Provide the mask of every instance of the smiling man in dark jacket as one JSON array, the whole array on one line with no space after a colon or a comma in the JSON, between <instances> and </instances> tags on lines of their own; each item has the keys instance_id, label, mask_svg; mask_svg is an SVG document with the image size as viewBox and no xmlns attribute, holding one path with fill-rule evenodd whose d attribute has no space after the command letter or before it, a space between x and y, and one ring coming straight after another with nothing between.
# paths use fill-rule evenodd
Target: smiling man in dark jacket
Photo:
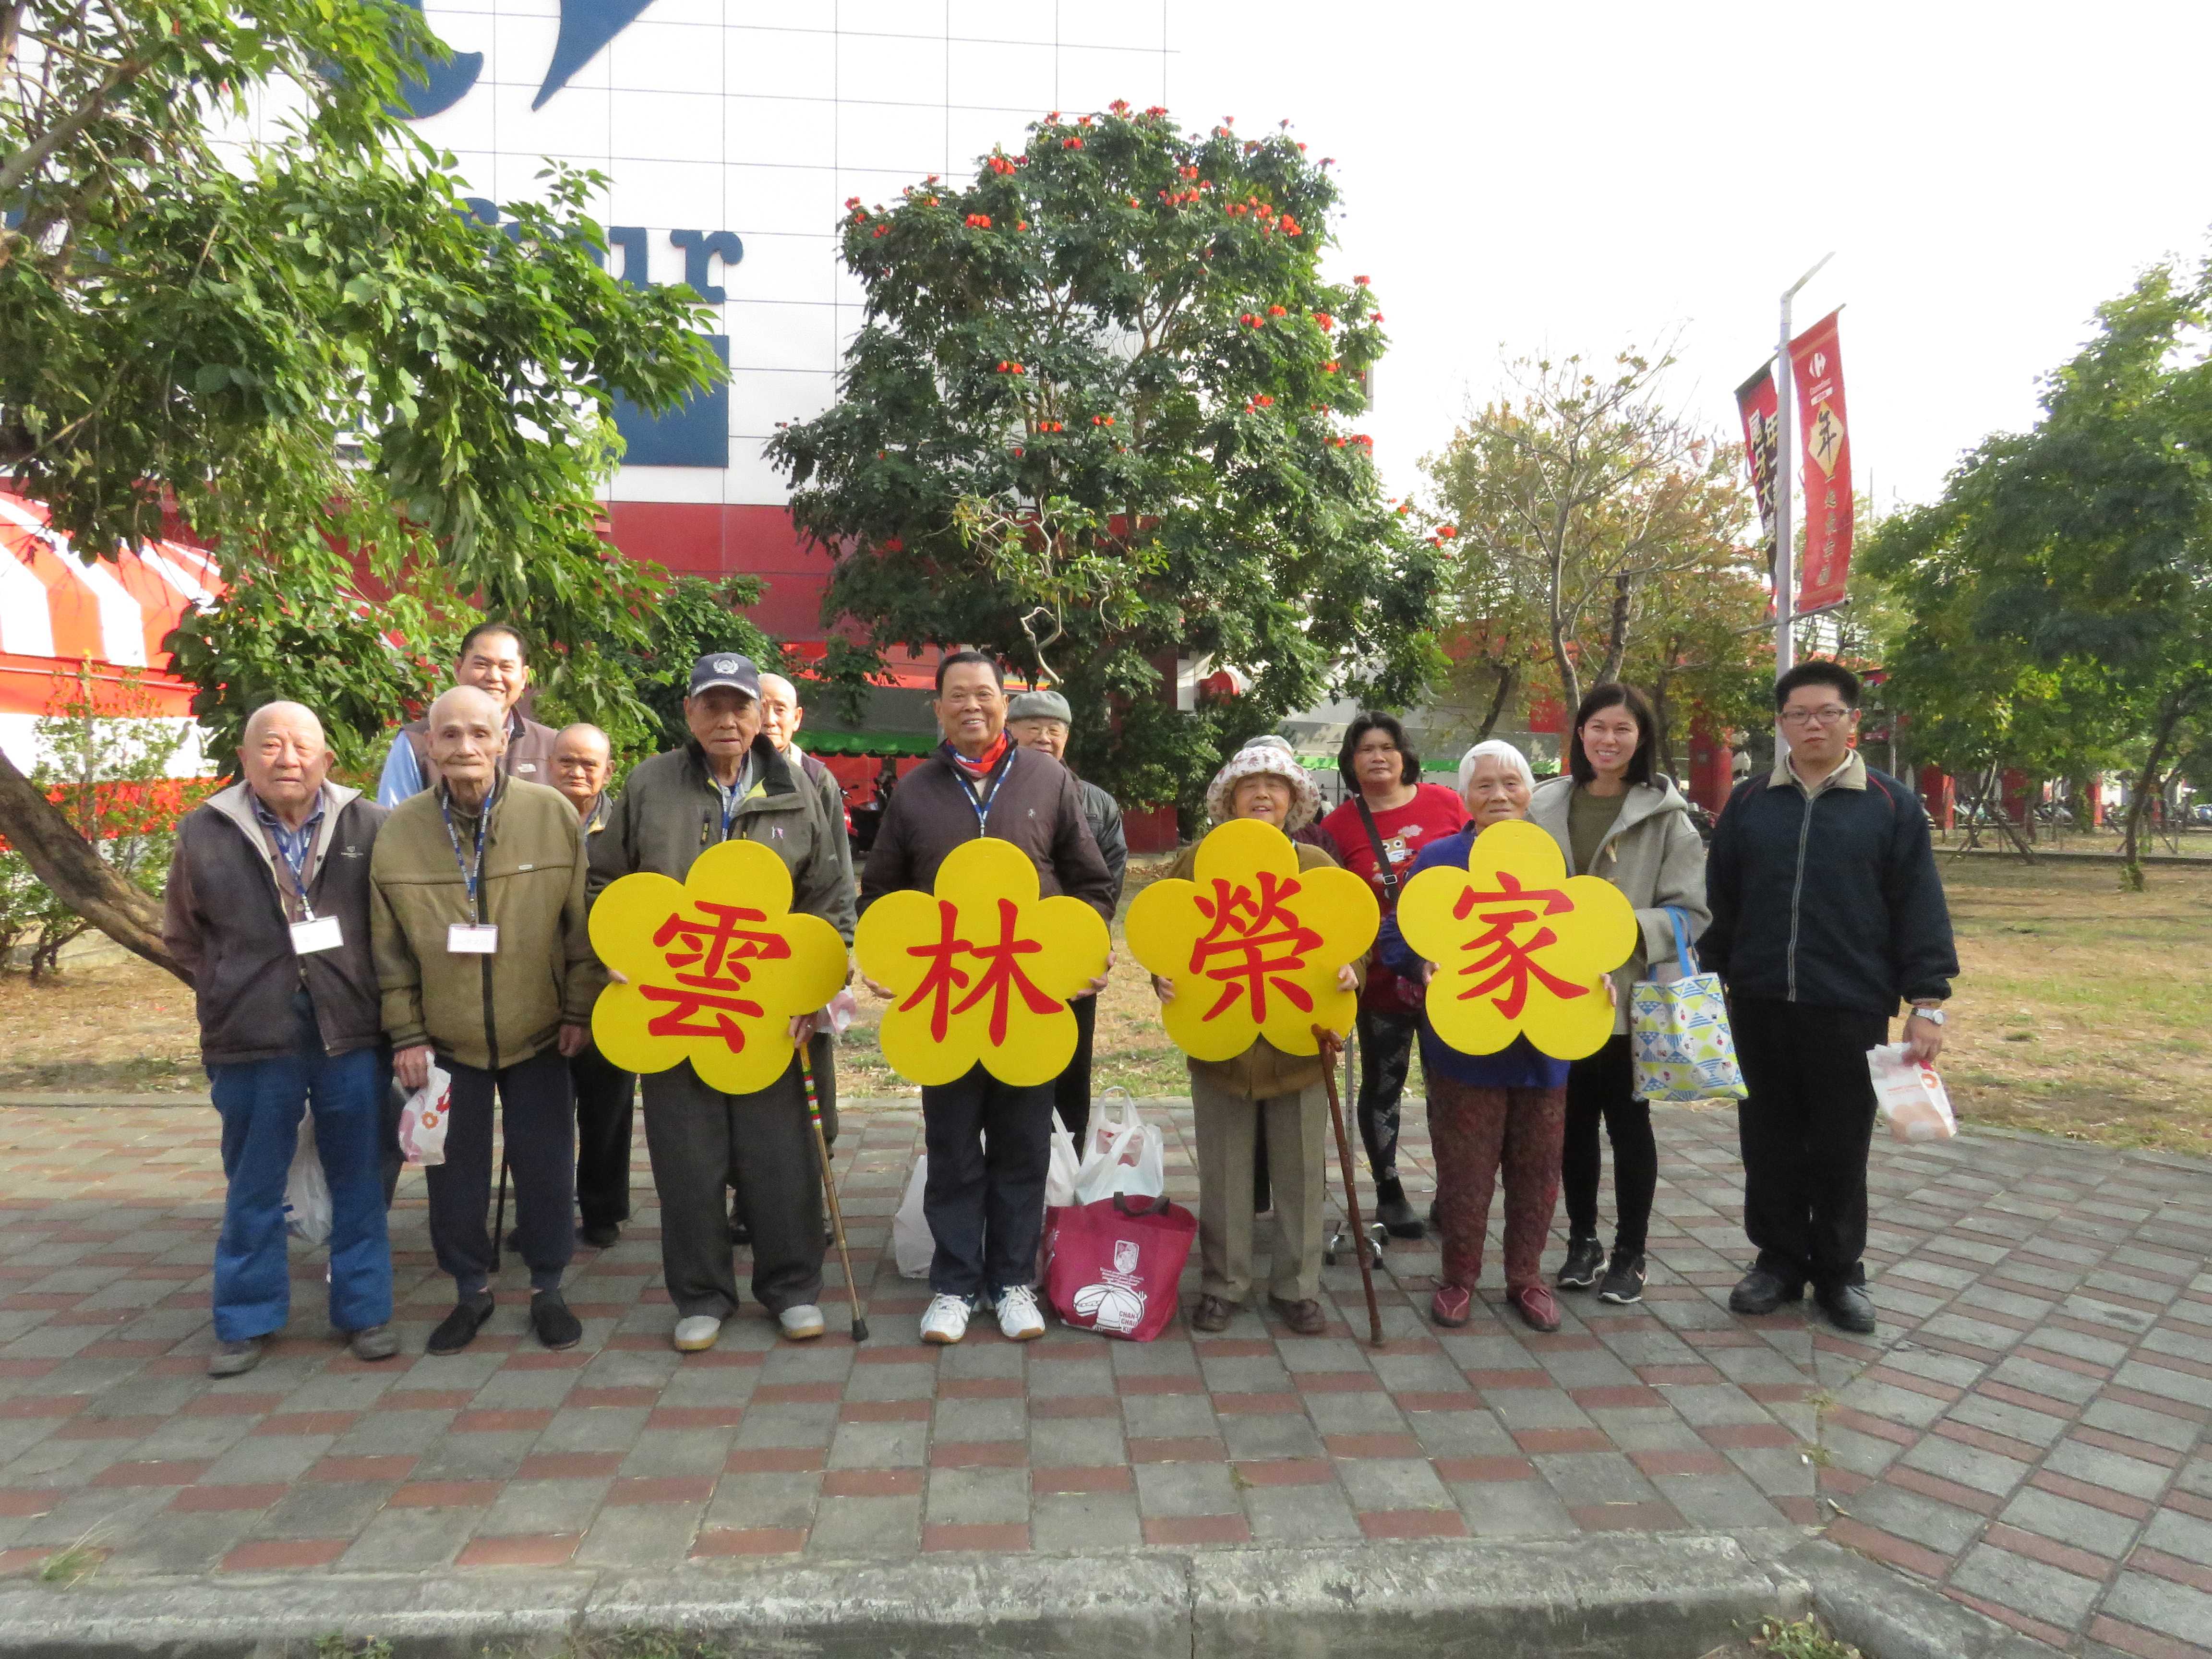
<instances>
[{"instance_id":1,"label":"smiling man in dark jacket","mask_svg":"<svg viewBox=\"0 0 2212 1659\"><path fill-rule=\"evenodd\" d=\"M164 943L194 979L202 1051L222 1124L222 1156L228 1186L214 1267L215 1376L240 1375L258 1364L265 1339L283 1328L290 1310L283 1197L303 1114L312 1108L316 1147L331 1194L330 1315L360 1358L386 1359L398 1346L389 1325L393 1287L379 1165L380 1101L385 1087L379 988L371 948L369 866L385 812L352 790L328 783L331 756L318 718L301 704L276 702L249 716L239 752L243 778L186 816L180 825L165 895Z\"/></svg>"},{"instance_id":2,"label":"smiling man in dark jacket","mask_svg":"<svg viewBox=\"0 0 2212 1659\"><path fill-rule=\"evenodd\" d=\"M1865 1334L1876 1325L1861 1259L1868 1225L1867 1168L1876 1109L1865 1052L1883 1042L1901 999L1912 1004L1903 1035L1915 1058L1931 1065L1943 1045L1944 1003L1959 966L1926 816L1917 796L1899 781L1868 767L1854 746L1860 681L1839 664L1802 663L1777 682L1776 703L1788 747L1770 774L1738 785L1717 823L1705 867L1711 925L1698 945L1705 966L1724 980L1747 1097L1738 1109L1746 1182L1746 1231L1759 1257L1729 1297L1735 1311L1765 1315L1812 1285L1818 1303L1841 1329Z\"/></svg>"}]
</instances>

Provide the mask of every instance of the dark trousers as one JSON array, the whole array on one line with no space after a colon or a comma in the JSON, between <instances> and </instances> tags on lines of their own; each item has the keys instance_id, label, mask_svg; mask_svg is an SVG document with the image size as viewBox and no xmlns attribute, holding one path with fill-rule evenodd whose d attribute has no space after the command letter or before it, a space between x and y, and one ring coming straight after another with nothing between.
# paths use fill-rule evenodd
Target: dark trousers
<instances>
[{"instance_id":1,"label":"dark trousers","mask_svg":"<svg viewBox=\"0 0 2212 1659\"><path fill-rule=\"evenodd\" d=\"M1049 1155L1053 1084L1014 1087L994 1079L979 1065L952 1084L923 1088L922 1103L928 1164L923 1208L936 1243L929 1280L933 1292L970 1297L1033 1284Z\"/></svg>"},{"instance_id":2,"label":"dark trousers","mask_svg":"<svg viewBox=\"0 0 2212 1659\"><path fill-rule=\"evenodd\" d=\"M378 1051L371 1048L331 1058L311 1036L292 1056L210 1067L211 1094L222 1122L221 1149L228 1187L214 1264L213 1322L220 1341L243 1340L280 1332L289 1316L289 1280L283 1203L303 1110L312 1113L316 1148L331 1200L330 1318L336 1328L349 1332L386 1324L392 1313L392 1268L378 1181L375 1136L380 1118Z\"/></svg>"},{"instance_id":3,"label":"dark trousers","mask_svg":"<svg viewBox=\"0 0 2212 1659\"><path fill-rule=\"evenodd\" d=\"M774 1085L751 1095L726 1095L702 1082L689 1062L642 1079L646 1136L660 1210L664 1278L679 1317L729 1318L738 1307L733 1249L723 1195L732 1186L751 1233L752 1295L775 1314L819 1300L824 1247L820 1170L796 1057Z\"/></svg>"},{"instance_id":4,"label":"dark trousers","mask_svg":"<svg viewBox=\"0 0 2212 1659\"><path fill-rule=\"evenodd\" d=\"M1358 1125L1372 1176L1378 1182L1394 1178L1400 1133L1401 1097L1408 1077L1418 1021L1414 1017L1375 1012L1361 1007L1355 1022L1359 1053L1359 1077L1357 1100Z\"/></svg>"},{"instance_id":5,"label":"dark trousers","mask_svg":"<svg viewBox=\"0 0 2212 1659\"><path fill-rule=\"evenodd\" d=\"M574 1119L568 1062L550 1047L529 1059L492 1073L441 1055L439 1061L453 1076L444 1164L425 1166L431 1238L438 1267L453 1278L460 1297L474 1297L488 1288L494 1253L488 1222L491 1201L493 1102L498 1097L507 1167L511 1170L516 1231L533 1290L557 1289L574 1249Z\"/></svg>"},{"instance_id":6,"label":"dark trousers","mask_svg":"<svg viewBox=\"0 0 2212 1659\"><path fill-rule=\"evenodd\" d=\"M1865 1052L1887 1038L1887 1020L1880 1014L1783 1002L1734 999L1729 1015L1748 1097L1739 1104L1740 1141L1746 1176L1745 1230L1763 1266L1788 1282L1809 1282L1817 1289L1863 1282L1863 1255L1868 1224L1867 1169L1876 1109Z\"/></svg>"},{"instance_id":7,"label":"dark trousers","mask_svg":"<svg viewBox=\"0 0 2212 1659\"><path fill-rule=\"evenodd\" d=\"M1097 1012L1097 997L1088 996L1072 1000L1068 1006L1076 1024L1076 1044L1068 1066L1053 1085L1054 1110L1060 1122L1074 1138L1080 1156L1091 1113L1093 1045Z\"/></svg>"},{"instance_id":8,"label":"dark trousers","mask_svg":"<svg viewBox=\"0 0 2212 1659\"><path fill-rule=\"evenodd\" d=\"M636 1075L616 1067L593 1046L586 1048L568 1061L575 1105L577 1132L576 1196L582 1224L586 1227L614 1226L630 1219L629 1185Z\"/></svg>"},{"instance_id":9,"label":"dark trousers","mask_svg":"<svg viewBox=\"0 0 2212 1659\"><path fill-rule=\"evenodd\" d=\"M1595 1237L1601 1168L1598 1127L1601 1120L1613 1153L1616 1212L1615 1248L1640 1255L1645 1249L1649 1220L1656 1192L1658 1160L1648 1103L1633 1097L1633 1060L1628 1035L1619 1033L1595 1054L1572 1063L1567 1082L1562 1180L1571 1236Z\"/></svg>"}]
</instances>

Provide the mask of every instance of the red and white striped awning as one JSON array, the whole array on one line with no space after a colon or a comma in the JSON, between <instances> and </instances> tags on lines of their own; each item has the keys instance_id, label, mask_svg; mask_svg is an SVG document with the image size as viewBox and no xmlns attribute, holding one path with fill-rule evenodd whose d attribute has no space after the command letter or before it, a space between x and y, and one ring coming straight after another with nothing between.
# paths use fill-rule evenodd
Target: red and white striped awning
<instances>
[{"instance_id":1,"label":"red and white striped awning","mask_svg":"<svg viewBox=\"0 0 2212 1659\"><path fill-rule=\"evenodd\" d=\"M215 562L207 551L170 540L149 542L88 564L78 558L67 537L52 528L44 504L0 489L0 714L37 714L48 711L56 673L74 677L88 658L96 679L120 678L119 670L135 669L163 716L186 716L192 688L169 672L171 659L161 642L189 610L210 605L222 587Z\"/></svg>"}]
</instances>

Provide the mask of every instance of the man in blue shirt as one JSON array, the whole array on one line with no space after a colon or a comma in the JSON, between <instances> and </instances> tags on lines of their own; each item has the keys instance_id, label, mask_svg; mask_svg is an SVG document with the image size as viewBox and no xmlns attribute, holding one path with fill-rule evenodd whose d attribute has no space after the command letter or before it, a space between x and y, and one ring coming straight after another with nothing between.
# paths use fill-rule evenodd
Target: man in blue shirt
<instances>
[{"instance_id":1,"label":"man in blue shirt","mask_svg":"<svg viewBox=\"0 0 2212 1659\"><path fill-rule=\"evenodd\" d=\"M529 685L528 645L518 630L506 623L479 623L465 635L457 659L453 684L480 688L498 701L506 720L507 742L501 769L508 776L549 786L555 785L553 759L557 734L553 730L520 714L517 707ZM437 781L437 771L429 756L428 720L417 720L404 725L396 736L378 784L377 802L388 809Z\"/></svg>"}]
</instances>

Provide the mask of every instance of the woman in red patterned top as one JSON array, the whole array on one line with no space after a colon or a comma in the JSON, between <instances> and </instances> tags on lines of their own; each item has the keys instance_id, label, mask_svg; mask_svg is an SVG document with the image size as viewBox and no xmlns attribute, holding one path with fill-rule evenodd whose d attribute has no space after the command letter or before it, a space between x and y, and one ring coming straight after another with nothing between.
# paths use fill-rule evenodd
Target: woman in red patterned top
<instances>
[{"instance_id":1,"label":"woman in red patterned top","mask_svg":"<svg viewBox=\"0 0 2212 1659\"><path fill-rule=\"evenodd\" d=\"M1340 863L1373 884L1384 915L1393 913L1400 886L1421 850L1462 829L1469 819L1465 803L1455 790L1419 781L1419 762L1397 719L1386 713L1362 713L1348 726L1340 753L1340 770L1352 794L1322 821L1321 828ZM1407 1200L1395 1168L1401 1103L1419 1019L1421 988L1377 963L1363 992L1357 1022L1360 1070L1356 1115L1376 1189L1376 1218L1395 1237L1419 1239L1424 1224Z\"/></svg>"}]
</instances>

